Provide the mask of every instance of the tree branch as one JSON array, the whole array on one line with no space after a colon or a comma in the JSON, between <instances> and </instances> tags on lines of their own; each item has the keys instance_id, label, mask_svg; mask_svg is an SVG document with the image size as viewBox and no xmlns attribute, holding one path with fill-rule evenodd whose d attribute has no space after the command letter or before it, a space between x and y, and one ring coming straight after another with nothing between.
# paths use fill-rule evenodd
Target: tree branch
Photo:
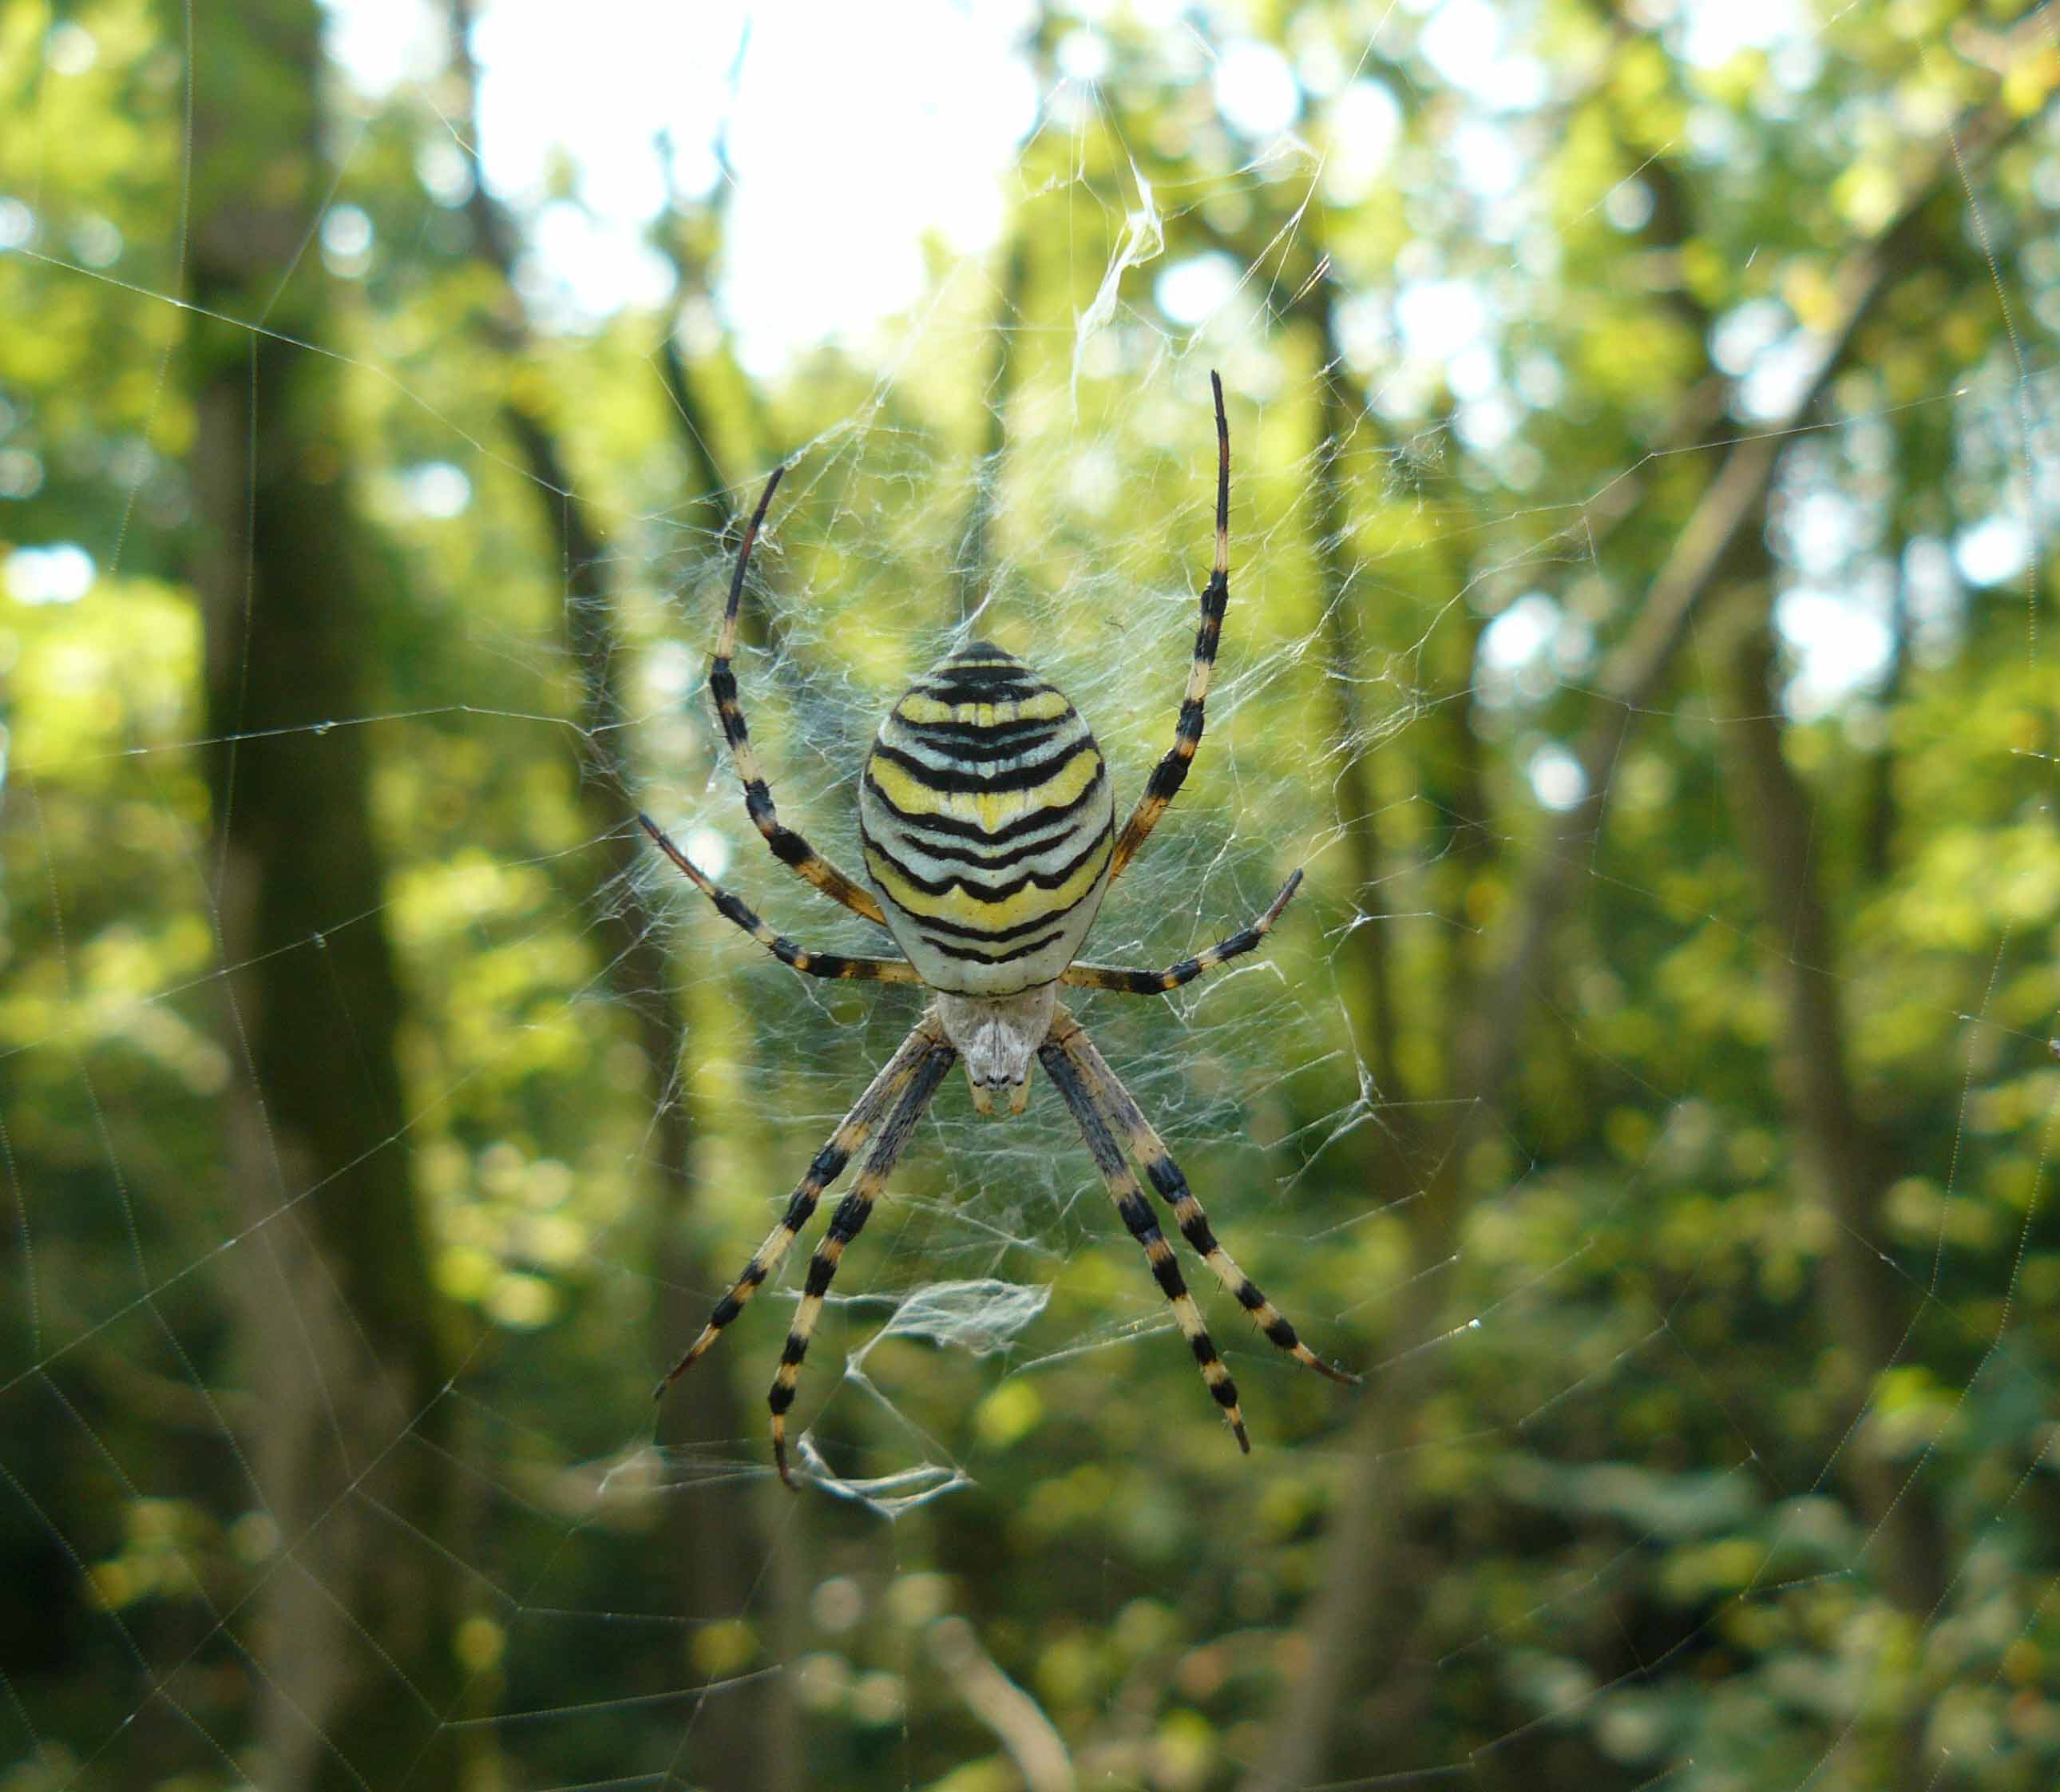
<instances>
[{"instance_id":1,"label":"tree branch","mask_svg":"<svg viewBox=\"0 0 2060 1792\"><path fill-rule=\"evenodd\" d=\"M1567 831L1541 852L1500 930L1507 943L1464 1026L1459 1067L1463 1114L1424 1202L1416 1235L1419 1267L1449 1254L1465 1218L1464 1163L1505 1103L1523 1040L1519 1021L1538 986L1578 868L1586 863L1605 821L1612 774L1635 718L1655 703L1675 657L1743 532L1764 516L1782 445L1808 421L1850 359L1858 333L1900 276L1917 270L1924 214L2030 121L1998 102L1965 114L1913 182L1906 202L1882 229L1847 254L1834 277L1834 303L1812 375L1773 428L1734 441L1648 593L1639 615L1595 681L1595 714L1577 752L1587 792ZM1308 1670L1294 1685L1276 1717L1264 1755L1242 1781L1242 1792L1291 1792L1324 1778L1347 1698L1391 1670L1396 1641L1410 1626L1390 1587L1408 1505L1396 1467L1423 1398L1427 1359L1419 1353L1391 1367L1363 1404L1347 1452L1352 1467L1339 1479L1328 1558L1306 1626L1311 1638ZM1428 1336L1436 1324L1437 1295L1419 1275L1404 1291L1395 1335ZM2017 28L2022 36L2042 22L2042 13Z\"/></svg>"},{"instance_id":2,"label":"tree branch","mask_svg":"<svg viewBox=\"0 0 2060 1792\"><path fill-rule=\"evenodd\" d=\"M656 1303L655 1360L663 1360L699 1323L701 1295L714 1276L690 1247L685 1219L697 1193L697 1127L685 1080L690 1042L683 1018L672 1000L661 918L645 893L641 834L627 824L625 794L634 783L621 692L619 605L605 532L580 496L561 443L544 418L512 397L501 411L533 486L562 571L567 645L581 684L578 722L587 761L578 789L620 932L606 968L611 988L632 1015L653 1128L655 1165L650 1228L654 1274L665 1295ZM787 1680L775 1674L704 1702L693 1728L697 1780L715 1792L765 1792L794 1783ZM756 1590L755 1517L748 1494L737 1491L675 1502L673 1552L684 1610L741 1610ZM487 190L476 151L477 71L469 54L469 0L450 0L452 60L467 100L462 141L473 161L472 217L485 257L500 277L502 291L494 334L511 361L533 360L538 345L513 283L517 225ZM727 1377L709 1376L685 1407L689 1443L727 1442L742 1429L737 1399ZM712 483L703 497L726 504L722 487ZM705 453L700 464L713 481L714 461Z\"/></svg>"}]
</instances>

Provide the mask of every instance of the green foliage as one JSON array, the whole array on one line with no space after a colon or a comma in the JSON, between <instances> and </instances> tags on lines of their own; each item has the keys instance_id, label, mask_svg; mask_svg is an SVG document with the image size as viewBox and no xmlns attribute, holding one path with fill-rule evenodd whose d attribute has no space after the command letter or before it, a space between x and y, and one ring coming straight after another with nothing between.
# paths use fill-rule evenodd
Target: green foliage
<instances>
[{"instance_id":1,"label":"green foliage","mask_svg":"<svg viewBox=\"0 0 2060 1792\"><path fill-rule=\"evenodd\" d=\"M2060 1232L2051 1191L2060 909L2045 343L2060 312L2053 58L1993 10L1900 3L1824 8L1784 46L1697 62L1683 14L1555 1L1511 10L1502 29L1535 62L1535 91L1493 105L1426 46L1439 10L1275 9L1249 30L1289 50L1304 83L1292 138L1247 141L1212 99L1198 49L1235 32L1042 12L1026 52L1048 102L1012 172L1006 242L1024 257L1020 292L939 251L924 301L877 337L829 345L753 378L717 305L691 284L677 295L702 442L734 488L711 494L657 357L677 321L630 309L551 327L509 285L461 182L431 178L459 106L449 77L325 96L331 210L354 207L371 247L302 256L337 359L344 431L327 472L377 533L385 597L361 647L379 848L406 1012L405 1112L363 1146L411 1163L428 1219L430 1276L461 1319L471 1614L455 1638L483 1786L609 1781L695 1761L693 1690L778 1666L788 1671L811 1784L998 1792L1026 1782L967 1688L1004 1674L1070 1753L1080 1784L1214 1792L1265 1756L1310 1671L1342 1515L1369 1483L1383 1499L1368 1665L1336 1712L1333 1766L1312 1780L1470 1772L1486 1786L2049 1786L2060 1758ZM194 370L180 303L185 58L211 54L137 3L0 14L0 196L30 209L25 252L0 255L0 569L12 549L84 543L99 568L78 601L0 609L7 719L0 1117L12 1244L0 1299L0 1785L237 1784L259 1682L244 1618L295 1543L252 1500L238 1303L265 1241L225 1199L222 1093L246 1068L226 998L198 617L183 569L207 540L193 492ZM1317 1346L1366 1371L1391 1436L1315 1379L1281 1372L1217 1301L1260 1448L1240 1462L1216 1424L1133 1248L1046 1092L1005 1132L974 1127L948 1088L860 1247L800 1410L831 1470L956 1472L890 1525L879 1507L814 1493L737 1543L762 1567L748 1598L715 1610L672 1578L681 1519L764 1467L759 1407L784 1311L769 1292L697 1376L730 1378L750 1434L677 1449L652 1445L651 1373L687 1339L665 1333L667 1249L708 1270L702 1307L916 1010L909 993L801 986L658 873L609 870L589 804L644 804L735 849L724 875L784 932L852 946L868 932L804 894L757 851L700 689L717 596L733 547L712 500L744 504L762 470L796 457L760 555L745 676L781 804L848 861L850 776L874 717L956 621L976 487L991 492L983 621L1076 692L1130 790L1163 746L1206 562L1208 438L1199 373L1219 365L1232 393L1236 590L1210 732L1188 792L1138 875L1111 899L1096 957L1164 964L1231 930L1293 864L1308 889L1253 969L1147 1012L1098 997L1083 1010L1211 1207L1220 1234ZM1770 366L1846 318L1850 281L1901 218L1881 287L1663 675L1633 705L1612 700L1612 661L1703 525L1712 483L1739 439L1787 425ZM1826 956L1798 964L1756 857L1747 724L1769 711L1806 806L1809 862L1789 867L1826 917ZM1050 1299L1004 1356L898 1337L857 1359L894 1298L952 1280L1049 1284ZM1865 1135L1863 1237L1826 1195L1821 1119L1798 1068L1796 984L1834 992L1836 1060ZM1876 590L1888 651L1874 674L1819 701L1807 688L1810 593ZM1489 375L1410 351L1398 301L1430 282L1483 306ZM582 732L577 636L604 622L627 708L629 776ZM553 437L606 540L596 563L566 559L561 494L541 493L515 441L525 418ZM1541 766L1630 713L1604 809L1559 809ZM1494 1012L1539 866L1571 867L1571 896L1520 980L1520 1012ZM1396 117L1378 177L1347 191L1339 94L1376 83ZM664 908L674 981L625 990L621 920L639 892ZM721 192L680 200L655 230L689 276L724 251ZM1952 549L1996 517L2030 518L2034 563L1979 584ZM1160 309L1166 269L1221 257L1239 281L1197 330ZM669 1004L687 1033L677 1080L654 1094L634 1021L639 1002ZM1734 700L1730 653L1771 617L1785 654L1764 706ZM1514 671L1487 649L1517 605L1549 603L1551 639ZM1840 1309L1840 1275L1862 1273L1893 1349L1876 1349ZM1062 40L1096 30L1109 66L1098 84L1060 79ZM255 194L287 122L253 119L238 182ZM685 1104L693 1175L662 1174L662 1108ZM1513 1031L1507 1083L1483 1095L1477 1035ZM1485 187L1467 159L1495 135L1521 179ZM209 326L223 357L242 353L257 320ZM309 1040L341 1080L353 1043Z\"/></svg>"}]
</instances>

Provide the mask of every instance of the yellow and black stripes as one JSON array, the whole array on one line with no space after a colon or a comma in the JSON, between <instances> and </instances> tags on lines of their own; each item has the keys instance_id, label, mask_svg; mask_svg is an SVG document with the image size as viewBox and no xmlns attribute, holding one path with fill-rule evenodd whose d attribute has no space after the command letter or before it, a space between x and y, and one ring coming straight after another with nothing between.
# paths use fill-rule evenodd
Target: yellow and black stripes
<instances>
[{"instance_id":1,"label":"yellow and black stripes","mask_svg":"<svg viewBox=\"0 0 2060 1792\"><path fill-rule=\"evenodd\" d=\"M1268 908L1251 924L1200 953L1157 972L1078 963L1068 967L1060 980L1070 986L1140 995L1170 992L1229 960L1258 948L1298 888L1303 874L1299 868L1291 876Z\"/></svg>"},{"instance_id":2,"label":"yellow and black stripes","mask_svg":"<svg viewBox=\"0 0 2060 1792\"><path fill-rule=\"evenodd\" d=\"M776 856L813 886L870 921L886 924L875 896L816 851L803 836L780 821L772 796L751 744L732 661L735 653L741 596L752 550L784 467L774 469L743 535L708 681L726 741L743 786L748 815Z\"/></svg>"},{"instance_id":3,"label":"yellow and black stripes","mask_svg":"<svg viewBox=\"0 0 2060 1792\"><path fill-rule=\"evenodd\" d=\"M772 930L745 903L703 874L649 816L639 811L637 820L661 851L709 899L717 911L790 967L808 976L832 979L917 984L922 980L913 965L904 960L852 956L812 952Z\"/></svg>"},{"instance_id":4,"label":"yellow and black stripes","mask_svg":"<svg viewBox=\"0 0 2060 1792\"><path fill-rule=\"evenodd\" d=\"M1155 1220L1152 1208L1079 1068L1056 1041L1043 1046L1039 1055L1052 1081L1071 1110L1124 1225L1142 1248L1158 1285L1171 1306L1210 1393L1223 1412L1242 1451L1248 1454L1251 1444L1243 1421L1235 1383L1216 1347L1182 1275L1172 1247Z\"/></svg>"},{"instance_id":5,"label":"yellow and black stripes","mask_svg":"<svg viewBox=\"0 0 2060 1792\"><path fill-rule=\"evenodd\" d=\"M814 1159L791 1197L783 1219L764 1241L731 1288L716 1305L700 1335L657 1386L654 1395L658 1398L709 1349L760 1287L778 1267L802 1228L808 1223L824 1191L833 1183L871 1134L888 1104L901 1097L920 1072L927 1075L933 1056L942 1049L947 1068L954 1054L932 1015L928 1012L871 1083Z\"/></svg>"},{"instance_id":6,"label":"yellow and black stripes","mask_svg":"<svg viewBox=\"0 0 2060 1792\"><path fill-rule=\"evenodd\" d=\"M786 1455L785 1416L794 1399L799 1375L828 1290L844 1249L862 1231L884 1183L938 1086L958 1056L948 1044L939 1044L918 1060L907 1084L880 1127L854 1187L835 1211L825 1236L810 1259L804 1288L769 1396L774 1458L781 1480L792 1488Z\"/></svg>"},{"instance_id":7,"label":"yellow and black stripes","mask_svg":"<svg viewBox=\"0 0 2060 1792\"><path fill-rule=\"evenodd\" d=\"M940 990L968 996L1003 996L1054 980L1080 948L1105 887L1113 837L1113 804L1103 757L1091 733L1067 699L1011 654L976 641L944 661L907 692L883 722L861 781L859 809L867 872L881 898L888 927L926 983Z\"/></svg>"},{"instance_id":8,"label":"yellow and black stripes","mask_svg":"<svg viewBox=\"0 0 2060 1792\"><path fill-rule=\"evenodd\" d=\"M1293 1325L1267 1298L1216 1239L1204 1211L1157 1133L1083 1029L1061 1010L1042 1057L1049 1072L1055 1054L1076 1071L1095 1107L1140 1165L1153 1188L1170 1206L1184 1240L1202 1258L1270 1343L1310 1369L1337 1383L1356 1386L1359 1378L1324 1362L1302 1343Z\"/></svg>"},{"instance_id":9,"label":"yellow and black stripes","mask_svg":"<svg viewBox=\"0 0 2060 1792\"><path fill-rule=\"evenodd\" d=\"M1109 884L1136 854L1179 792L1198 748L1228 598L1228 431L1220 380L1212 373L1218 449L1215 555L1174 739L1119 834L1108 771L1094 737L1066 697L1008 652L980 641L964 646L911 687L884 720L860 782L860 820L868 892L781 823L751 742L733 665L749 558L781 476L773 472L743 533L708 680L753 822L776 856L816 888L892 932L906 960L819 954L775 932L746 904L705 876L647 815L637 819L659 848L729 920L796 972L816 977L930 985L937 997L817 1153L767 1236L657 1391L661 1395L709 1349L783 1262L826 1191L861 1151L863 1167L810 1260L769 1399L775 1462L790 1487L785 1425L813 1334L846 1247L859 1235L942 1079L963 1054L981 1112L1000 1088L1021 1112L1034 1052L1071 1112L1125 1227L1136 1241L1240 1448L1250 1450L1235 1383L1209 1333L1145 1184L1171 1207L1176 1229L1275 1347L1319 1374L1347 1384L1358 1379L1320 1360L1223 1248L1165 1144L1072 1016L1056 1007L1058 984L1132 994L1165 994L1260 946L1300 884L1298 870L1256 920L1200 952L1157 972L1074 962Z\"/></svg>"},{"instance_id":10,"label":"yellow and black stripes","mask_svg":"<svg viewBox=\"0 0 2060 1792\"><path fill-rule=\"evenodd\" d=\"M1228 577L1229 440L1220 377L1211 371L1219 453L1214 566L1200 598L1200 617L1185 695L1179 714L1173 745L1158 764L1116 841L1110 874L1111 882L1118 876L1158 822L1180 788L1204 734L1205 698L1209 688L1229 594Z\"/></svg>"}]
</instances>

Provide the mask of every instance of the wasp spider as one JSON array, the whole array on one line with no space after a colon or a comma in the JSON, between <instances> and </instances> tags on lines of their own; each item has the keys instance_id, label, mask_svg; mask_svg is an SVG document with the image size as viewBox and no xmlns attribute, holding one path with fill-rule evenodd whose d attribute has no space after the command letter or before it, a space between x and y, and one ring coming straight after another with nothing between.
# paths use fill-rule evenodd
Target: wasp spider
<instances>
[{"instance_id":1,"label":"wasp spider","mask_svg":"<svg viewBox=\"0 0 2060 1792\"><path fill-rule=\"evenodd\" d=\"M1173 742L1119 832L1105 764L1093 736L1068 700L1016 657L984 641L965 645L916 682L888 714L865 764L859 798L867 890L781 822L750 740L732 663L749 556L784 469L774 471L743 536L709 680L751 818L774 854L815 888L889 932L903 958L858 958L812 952L773 932L749 907L703 874L646 815L637 818L657 846L725 916L794 970L818 977L926 985L933 1000L812 1162L776 1225L657 1391L664 1392L706 1351L782 1261L828 1188L862 1148L865 1160L812 1259L769 1397L775 1463L790 1487L784 1431L801 1365L843 1251L857 1236L922 1113L954 1061L963 1060L978 1112L1005 1094L1011 1114L1024 1111L1034 1056L1070 1109L1124 1225L1138 1243L1241 1450L1250 1451L1236 1393L1134 1169L1170 1207L1180 1233L1276 1347L1310 1369L1343 1383L1359 1379L1319 1359L1224 1249L1163 1141L1073 1016L1057 1003L1059 985L1140 995L1166 993L1260 944L1302 880L1296 870L1262 916L1208 950L1156 972L1075 962L1108 887L1134 856L1180 788L1204 732L1204 710L1228 601L1228 434L1220 378L1212 373L1218 446L1215 560Z\"/></svg>"}]
</instances>

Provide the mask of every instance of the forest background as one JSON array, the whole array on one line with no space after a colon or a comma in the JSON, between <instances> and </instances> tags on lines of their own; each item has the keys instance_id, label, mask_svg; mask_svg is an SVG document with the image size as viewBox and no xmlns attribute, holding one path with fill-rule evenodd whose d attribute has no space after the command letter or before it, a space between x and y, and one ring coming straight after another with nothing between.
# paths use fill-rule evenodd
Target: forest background
<instances>
[{"instance_id":1,"label":"forest background","mask_svg":"<svg viewBox=\"0 0 2060 1792\"><path fill-rule=\"evenodd\" d=\"M856 1792L1339 1787L2048 1788L2060 1770L2060 1211L2052 1197L2060 879L2054 557L2060 31L2047 11L1912 0L1132 6L638 10L14 1L0 12L0 666L6 752L0 1033L0 1787L845 1787ZM1233 601L1198 767L1090 944L1099 960L1163 965L1244 923L1298 864L1307 881L1259 958L1166 999L1081 1004L1239 1257L1359 1391L1293 1371L1208 1287L1256 1443L1240 1459L1049 1088L1012 1124L976 1122L951 1083L845 1267L802 1389L803 1491L772 1479L762 1405L794 1285L768 1290L653 1419L649 1395L915 1010L911 992L806 984L721 921L635 830L649 808L781 930L818 946L879 948L757 847L703 680L739 521L772 466L791 465L745 593L743 690L783 813L848 863L856 768L884 706L950 645L989 633L1055 678L1102 736L1125 803L1170 738L1210 547L1212 367L1229 400Z\"/></svg>"}]
</instances>

